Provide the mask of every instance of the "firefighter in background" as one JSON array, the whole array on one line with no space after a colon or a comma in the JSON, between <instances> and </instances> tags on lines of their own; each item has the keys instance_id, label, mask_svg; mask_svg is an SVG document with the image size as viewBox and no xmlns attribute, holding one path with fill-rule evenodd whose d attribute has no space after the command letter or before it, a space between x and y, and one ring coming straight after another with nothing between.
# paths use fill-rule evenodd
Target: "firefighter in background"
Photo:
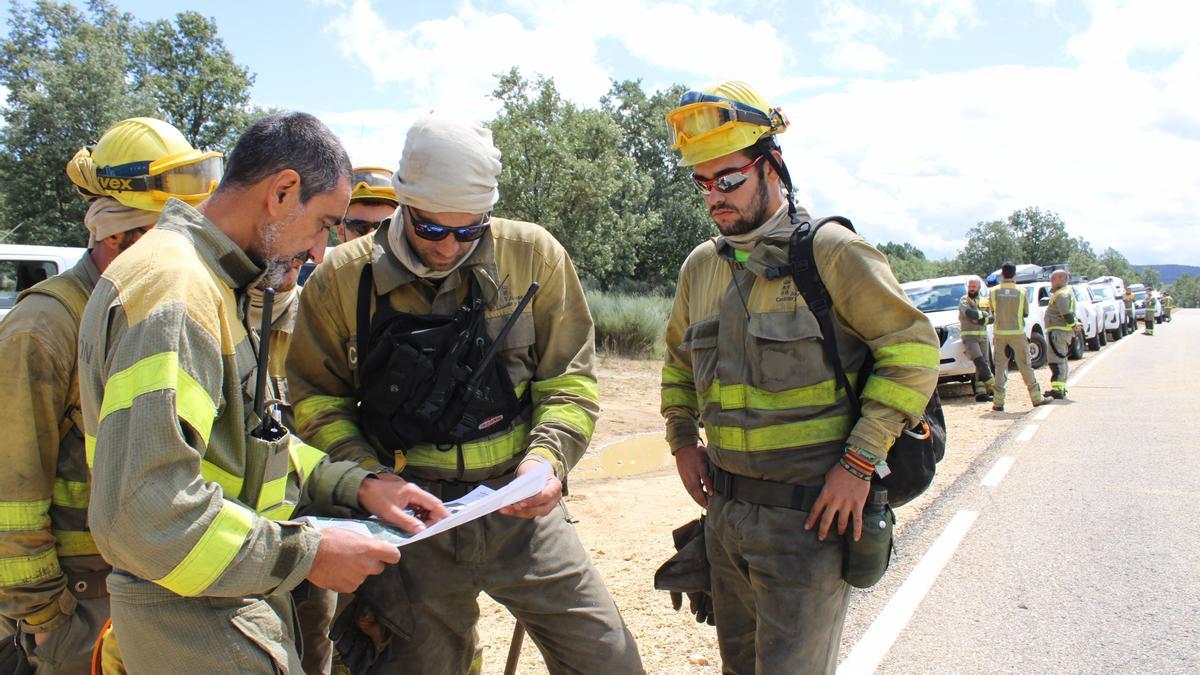
<instances>
[{"instance_id":1,"label":"firefighter in background","mask_svg":"<svg viewBox=\"0 0 1200 675\"><path fill-rule=\"evenodd\" d=\"M1066 399L1070 346L1074 338L1077 320L1076 309L1076 299L1068 286L1069 276L1065 270L1056 270L1051 276L1051 297L1044 316L1044 324L1048 333L1048 343L1050 351L1048 362L1051 373L1051 390L1044 392L1044 396L1060 400Z\"/></svg>"},{"instance_id":2,"label":"firefighter in background","mask_svg":"<svg viewBox=\"0 0 1200 675\"><path fill-rule=\"evenodd\" d=\"M196 204L208 196L221 177L221 154L195 150L175 127L156 119L135 118L122 121L108 129L93 147L81 149L67 166L67 175L90 205L83 221L89 233L88 249L74 267L25 291L0 326L0 361L8 365L0 376L0 408L6 412L5 471L0 472L0 584L0 612L20 633L20 644L39 673L81 673L89 670L93 646L110 613L106 580L110 567L100 556L87 525L89 490L77 360L80 324L85 305L101 274L157 222L167 198L174 197Z\"/></svg>"},{"instance_id":3,"label":"firefighter in background","mask_svg":"<svg viewBox=\"0 0 1200 675\"><path fill-rule=\"evenodd\" d=\"M1002 282L990 291L990 303L995 322L993 345L993 363L1000 365L995 374L993 410L999 412L1004 411L1008 365L1010 356L1016 363L1034 407L1049 403L1049 399L1045 398L1031 366L1025 324L1028 313L1026 290L1017 286L1015 282L1016 266L1011 262L1005 262L1001 269Z\"/></svg>"},{"instance_id":4,"label":"firefighter in background","mask_svg":"<svg viewBox=\"0 0 1200 675\"><path fill-rule=\"evenodd\" d=\"M994 317L984 306L988 295L980 293L984 282L977 276L972 276L967 283L967 294L962 297L959 304L959 317L962 341L976 369L974 384L975 401L980 402L990 402L993 398L994 379L988 361L990 354L987 326L994 323Z\"/></svg>"},{"instance_id":5,"label":"firefighter in background","mask_svg":"<svg viewBox=\"0 0 1200 675\"><path fill-rule=\"evenodd\" d=\"M392 171L379 167L360 167L353 169L351 201L344 218L337 228L340 241L344 243L372 233L390 216L398 205L396 194L391 181Z\"/></svg>"}]
</instances>

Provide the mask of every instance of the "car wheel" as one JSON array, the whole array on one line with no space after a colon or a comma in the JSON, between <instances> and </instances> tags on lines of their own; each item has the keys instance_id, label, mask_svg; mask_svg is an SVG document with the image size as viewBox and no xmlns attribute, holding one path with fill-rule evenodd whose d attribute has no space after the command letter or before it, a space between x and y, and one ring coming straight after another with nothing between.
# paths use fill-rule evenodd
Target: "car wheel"
<instances>
[{"instance_id":1,"label":"car wheel","mask_svg":"<svg viewBox=\"0 0 1200 675\"><path fill-rule=\"evenodd\" d=\"M1097 337L1100 347L1103 347L1107 345L1108 341L1107 331L1101 327L1097 333Z\"/></svg>"},{"instance_id":2,"label":"car wheel","mask_svg":"<svg viewBox=\"0 0 1200 675\"><path fill-rule=\"evenodd\" d=\"M1045 337L1042 333L1036 331L1032 333L1029 339L1030 364L1032 368L1037 369L1042 367L1046 362L1048 355L1048 344Z\"/></svg>"},{"instance_id":3,"label":"car wheel","mask_svg":"<svg viewBox=\"0 0 1200 675\"><path fill-rule=\"evenodd\" d=\"M1069 346L1068 357L1071 360L1078 360L1083 358L1085 350L1084 345L1084 340L1081 333L1077 332Z\"/></svg>"}]
</instances>

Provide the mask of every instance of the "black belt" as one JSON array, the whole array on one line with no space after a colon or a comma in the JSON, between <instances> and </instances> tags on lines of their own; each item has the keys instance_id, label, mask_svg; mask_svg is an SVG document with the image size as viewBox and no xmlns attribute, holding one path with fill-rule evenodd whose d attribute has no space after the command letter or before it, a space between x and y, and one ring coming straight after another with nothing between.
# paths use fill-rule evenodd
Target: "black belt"
<instances>
[{"instance_id":1,"label":"black belt","mask_svg":"<svg viewBox=\"0 0 1200 675\"><path fill-rule=\"evenodd\" d=\"M449 502L463 497L482 485L495 489L502 487L512 481L515 477L515 470L499 477L479 482L471 482L440 480L432 480L420 478L412 478L401 475L404 479L415 483L423 489L444 502Z\"/></svg>"},{"instance_id":2,"label":"black belt","mask_svg":"<svg viewBox=\"0 0 1200 675\"><path fill-rule=\"evenodd\" d=\"M713 465L712 470L713 488L716 493L730 499L736 499L756 504L793 509L806 512L811 510L822 490L822 486L807 486L753 478L731 474Z\"/></svg>"}]
</instances>

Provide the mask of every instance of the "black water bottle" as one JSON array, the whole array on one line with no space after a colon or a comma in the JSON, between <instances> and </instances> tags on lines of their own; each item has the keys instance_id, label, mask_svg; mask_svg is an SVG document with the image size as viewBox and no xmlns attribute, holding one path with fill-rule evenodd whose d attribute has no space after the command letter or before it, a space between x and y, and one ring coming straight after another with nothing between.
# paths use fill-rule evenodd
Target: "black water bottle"
<instances>
[{"instance_id":1,"label":"black water bottle","mask_svg":"<svg viewBox=\"0 0 1200 675\"><path fill-rule=\"evenodd\" d=\"M852 529L848 527L845 537L846 546L843 563L843 579L849 584L858 588L868 588L880 580L888 568L892 551L895 517L888 503L887 490L883 486L873 485L863 512L861 538L854 542Z\"/></svg>"}]
</instances>

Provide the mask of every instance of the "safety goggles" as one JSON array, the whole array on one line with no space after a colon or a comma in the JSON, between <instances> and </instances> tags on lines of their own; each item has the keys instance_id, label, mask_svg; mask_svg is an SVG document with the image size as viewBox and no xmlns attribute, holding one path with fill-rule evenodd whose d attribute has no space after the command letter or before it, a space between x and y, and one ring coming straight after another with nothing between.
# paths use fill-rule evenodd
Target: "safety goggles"
<instances>
[{"instance_id":1,"label":"safety goggles","mask_svg":"<svg viewBox=\"0 0 1200 675\"><path fill-rule=\"evenodd\" d=\"M188 201L201 200L211 193L219 183L223 173L223 161L221 153L209 152L194 160L169 157L149 162L136 162L97 168L96 173L99 185L108 192L147 192L157 199L165 201L169 196Z\"/></svg>"},{"instance_id":2,"label":"safety goggles","mask_svg":"<svg viewBox=\"0 0 1200 675\"><path fill-rule=\"evenodd\" d=\"M671 133L672 150L703 139L732 127L735 123L743 123L766 127L772 131L788 126L788 121L779 109L764 112L751 106L732 100L695 91L689 91L682 96L678 107L668 113L666 120Z\"/></svg>"},{"instance_id":3,"label":"safety goggles","mask_svg":"<svg viewBox=\"0 0 1200 675\"><path fill-rule=\"evenodd\" d=\"M380 168L364 168L354 170L352 177L352 200L361 199L384 199L395 202L395 193L392 183L392 175L390 171Z\"/></svg>"},{"instance_id":4,"label":"safety goggles","mask_svg":"<svg viewBox=\"0 0 1200 675\"><path fill-rule=\"evenodd\" d=\"M444 226L431 222L417 220L415 213L409 208L405 208L415 233L421 238L430 241L440 241L452 234L458 242L469 242L477 240L483 236L491 225L491 213L486 214L481 222L474 225L456 228Z\"/></svg>"},{"instance_id":5,"label":"safety goggles","mask_svg":"<svg viewBox=\"0 0 1200 675\"><path fill-rule=\"evenodd\" d=\"M360 236L364 236L372 232L382 225L382 221L377 221L357 219L347 219L343 221L344 227L349 230Z\"/></svg>"},{"instance_id":6,"label":"safety goggles","mask_svg":"<svg viewBox=\"0 0 1200 675\"><path fill-rule=\"evenodd\" d=\"M757 164L762 161L765 155L760 155L744 166L727 170L710 179L703 179L693 173L691 177L694 186L702 195L708 195L714 190L724 194L730 193L741 187L749 179L749 171Z\"/></svg>"}]
</instances>

